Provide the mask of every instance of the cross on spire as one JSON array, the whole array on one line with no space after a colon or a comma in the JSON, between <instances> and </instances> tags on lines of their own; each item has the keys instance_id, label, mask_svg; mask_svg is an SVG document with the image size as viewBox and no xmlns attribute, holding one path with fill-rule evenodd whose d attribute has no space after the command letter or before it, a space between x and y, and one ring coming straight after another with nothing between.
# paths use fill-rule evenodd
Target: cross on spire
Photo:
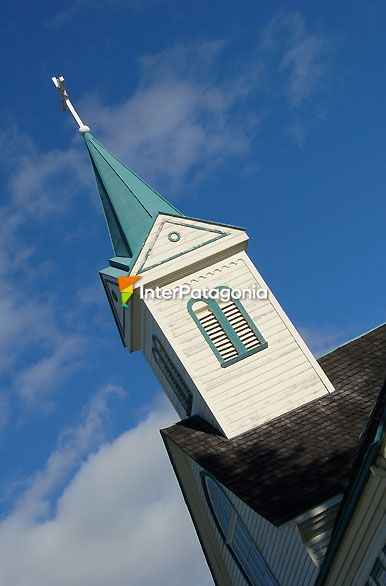
<instances>
[{"instance_id":1,"label":"cross on spire","mask_svg":"<svg viewBox=\"0 0 386 586\"><path fill-rule=\"evenodd\" d=\"M58 90L61 98L62 110L64 111L69 110L79 127L79 132L84 135L86 132L90 132L90 128L82 122L82 121L71 102L64 84L64 76L58 77L52 77L52 80L55 86Z\"/></svg>"}]
</instances>

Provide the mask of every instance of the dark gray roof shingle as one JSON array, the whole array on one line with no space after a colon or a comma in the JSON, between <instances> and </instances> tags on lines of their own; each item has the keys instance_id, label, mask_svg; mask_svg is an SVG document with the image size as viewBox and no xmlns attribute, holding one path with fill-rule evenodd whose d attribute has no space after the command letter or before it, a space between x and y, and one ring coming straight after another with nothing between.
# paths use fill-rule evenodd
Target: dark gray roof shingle
<instances>
[{"instance_id":1,"label":"dark gray roof shingle","mask_svg":"<svg viewBox=\"0 0 386 586\"><path fill-rule=\"evenodd\" d=\"M174 442L199 464L262 516L278 526L340 493L344 493L349 481L351 468L359 449L361 437L383 385L386 374L386 324L338 348L318 361L335 387L336 392L311 402L247 432L228 440L219 435L213 427L196 415L162 431L162 435Z\"/></svg>"}]
</instances>

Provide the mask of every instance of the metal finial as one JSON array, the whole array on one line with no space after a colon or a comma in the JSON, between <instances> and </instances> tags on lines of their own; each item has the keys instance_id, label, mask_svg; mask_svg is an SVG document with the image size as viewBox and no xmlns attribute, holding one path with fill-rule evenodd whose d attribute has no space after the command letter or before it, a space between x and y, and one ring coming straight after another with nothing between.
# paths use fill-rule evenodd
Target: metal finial
<instances>
[{"instance_id":1,"label":"metal finial","mask_svg":"<svg viewBox=\"0 0 386 586\"><path fill-rule=\"evenodd\" d=\"M90 131L89 127L83 123L80 117L73 106L70 100L66 89L64 85L64 77L62 76L60 77L52 77L52 80L55 86L58 90L61 98L62 110L64 111L69 110L79 127L79 133L83 134Z\"/></svg>"}]
</instances>

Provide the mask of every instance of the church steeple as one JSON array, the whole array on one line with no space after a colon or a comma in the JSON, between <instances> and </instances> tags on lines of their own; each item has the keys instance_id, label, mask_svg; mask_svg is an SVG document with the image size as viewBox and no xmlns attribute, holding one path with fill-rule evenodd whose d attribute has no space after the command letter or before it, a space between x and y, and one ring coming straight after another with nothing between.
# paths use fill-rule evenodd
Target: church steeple
<instances>
[{"instance_id":1,"label":"church steeple","mask_svg":"<svg viewBox=\"0 0 386 586\"><path fill-rule=\"evenodd\" d=\"M90 132L85 132L84 137L94 170L115 256L129 258L135 260L159 213L181 216L180 212L126 166L94 138Z\"/></svg>"},{"instance_id":2,"label":"church steeple","mask_svg":"<svg viewBox=\"0 0 386 586\"><path fill-rule=\"evenodd\" d=\"M110 266L100 272L103 284L124 345L131 351L142 350L181 418L191 415L199 415L227 438L232 438L332 392L332 385L268 288L246 253L248 237L243 229L183 216L98 142L83 123L70 102L61 78L55 78L64 105L73 115L85 140L95 173L116 258L109 259ZM141 277L129 301L122 300L119 277ZM263 298L255 295L259 290L266 290Z\"/></svg>"},{"instance_id":3,"label":"church steeple","mask_svg":"<svg viewBox=\"0 0 386 586\"><path fill-rule=\"evenodd\" d=\"M88 126L84 124L71 102L64 84L64 76L51 78L60 95L63 111L69 110L79 127L79 131L84 137L94 170L113 248L116 258L110 260L110 264L119 264L121 258L126 270L132 267L159 213L182 217L180 212L111 153L93 137Z\"/></svg>"}]
</instances>

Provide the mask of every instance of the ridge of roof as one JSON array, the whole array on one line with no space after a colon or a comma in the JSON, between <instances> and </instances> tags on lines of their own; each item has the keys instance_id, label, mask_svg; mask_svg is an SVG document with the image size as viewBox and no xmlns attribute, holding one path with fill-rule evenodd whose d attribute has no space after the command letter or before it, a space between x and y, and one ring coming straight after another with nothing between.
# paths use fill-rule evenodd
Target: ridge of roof
<instances>
[{"instance_id":1,"label":"ridge of roof","mask_svg":"<svg viewBox=\"0 0 386 586\"><path fill-rule=\"evenodd\" d=\"M336 388L335 392L315 400L231 439L224 438L198 416L191 417L161 431L163 438L174 442L194 460L257 512L275 524L280 525L336 495L344 493L348 486L353 465L361 445L361 438L386 377L386 324L366 333L321 358L320 363Z\"/></svg>"},{"instance_id":2,"label":"ridge of roof","mask_svg":"<svg viewBox=\"0 0 386 586\"><path fill-rule=\"evenodd\" d=\"M340 348L346 346L346 345L359 339L366 335L371 333L379 328L386 326L386 322L382 322L382 323L377 325L356 336L347 340L347 341L343 342L317 357L317 360L321 360L320 359L325 357L334 352Z\"/></svg>"}]
</instances>

